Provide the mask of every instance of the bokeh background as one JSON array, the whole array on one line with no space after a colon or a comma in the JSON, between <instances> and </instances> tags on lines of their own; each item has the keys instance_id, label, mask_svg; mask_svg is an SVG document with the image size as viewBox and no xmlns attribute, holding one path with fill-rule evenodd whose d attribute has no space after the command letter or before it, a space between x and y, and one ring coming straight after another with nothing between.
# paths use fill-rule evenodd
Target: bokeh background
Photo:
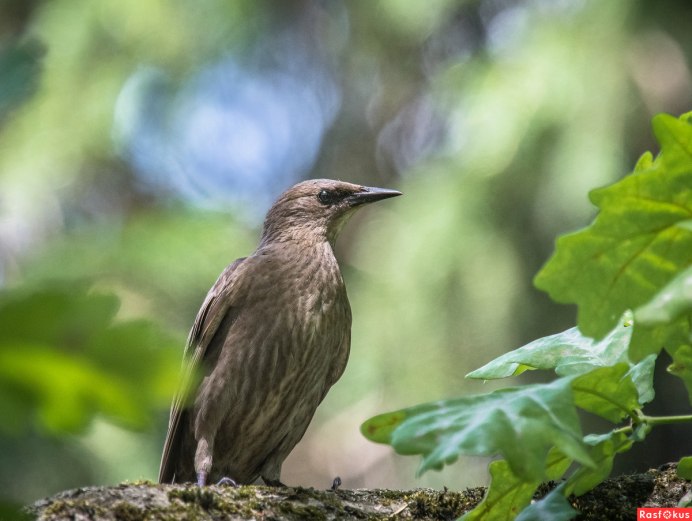
<instances>
[{"instance_id":1,"label":"bokeh background","mask_svg":"<svg viewBox=\"0 0 692 521\"><path fill-rule=\"evenodd\" d=\"M200 0L193 2L158 0L0 0L0 363L0 488L6 498L24 502L70 487L156 478L169 398L186 335L204 295L226 264L253 251L263 216L276 194L302 178L324 177L400 189L406 196L368 208L350 222L337 246L354 314L352 356L346 373L325 400L307 434L284 466L284 482L326 488L338 474L347 488L485 485L487 459L471 458L416 479L416 461L364 440L358 425L374 414L424 401L491 390L493 385L464 379L465 374L507 350L574 325L575 309L555 304L532 287L532 278L551 253L556 235L586 225L595 214L586 192L624 176L646 149L656 151L649 118L660 111L677 115L692 109L692 5L686 0L434 0L423 2L400 0ZM683 455L691 432L661 428L617 470L644 470ZM681 384L666 379L662 360L655 412L680 412L687 404ZM129 401L107 393L107 379L128 383ZM74 374L54 362L68 356ZM78 401L69 393L77 386L84 390Z\"/></svg>"}]
</instances>

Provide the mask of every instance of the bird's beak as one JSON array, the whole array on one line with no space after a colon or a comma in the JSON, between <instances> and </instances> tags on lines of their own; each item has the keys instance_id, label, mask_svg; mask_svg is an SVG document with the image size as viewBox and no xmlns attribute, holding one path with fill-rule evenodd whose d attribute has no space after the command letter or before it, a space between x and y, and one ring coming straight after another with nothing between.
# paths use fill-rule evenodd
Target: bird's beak
<instances>
[{"instance_id":1,"label":"bird's beak","mask_svg":"<svg viewBox=\"0 0 692 521\"><path fill-rule=\"evenodd\" d=\"M362 190L347 197L348 204L352 207L377 201L384 199L402 195L402 193L396 190L373 187L362 187Z\"/></svg>"}]
</instances>

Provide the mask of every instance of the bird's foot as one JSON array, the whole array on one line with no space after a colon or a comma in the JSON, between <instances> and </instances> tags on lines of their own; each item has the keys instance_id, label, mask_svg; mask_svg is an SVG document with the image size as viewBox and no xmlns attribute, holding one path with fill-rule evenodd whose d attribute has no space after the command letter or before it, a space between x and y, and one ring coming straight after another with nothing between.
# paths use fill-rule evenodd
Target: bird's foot
<instances>
[{"instance_id":1,"label":"bird's foot","mask_svg":"<svg viewBox=\"0 0 692 521\"><path fill-rule=\"evenodd\" d=\"M277 487L286 488L287 486L278 479L273 479L262 477L262 479L267 486L273 487Z\"/></svg>"},{"instance_id":2,"label":"bird's foot","mask_svg":"<svg viewBox=\"0 0 692 521\"><path fill-rule=\"evenodd\" d=\"M229 477L223 477L217 482L216 486L230 486L236 488L239 486L237 482L231 478Z\"/></svg>"},{"instance_id":3,"label":"bird's foot","mask_svg":"<svg viewBox=\"0 0 692 521\"><path fill-rule=\"evenodd\" d=\"M341 486L342 482L341 478L338 476L336 476L333 481L331 486L331 490L334 491L339 490L337 489Z\"/></svg>"},{"instance_id":4,"label":"bird's foot","mask_svg":"<svg viewBox=\"0 0 692 521\"><path fill-rule=\"evenodd\" d=\"M201 471L197 473L197 486L202 487L206 485L207 477L207 472Z\"/></svg>"}]
</instances>

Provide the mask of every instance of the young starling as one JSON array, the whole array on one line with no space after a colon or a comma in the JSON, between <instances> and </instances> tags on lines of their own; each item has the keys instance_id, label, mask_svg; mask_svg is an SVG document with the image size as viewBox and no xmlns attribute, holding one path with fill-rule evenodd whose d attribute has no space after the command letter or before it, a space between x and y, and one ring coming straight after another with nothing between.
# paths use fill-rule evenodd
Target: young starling
<instances>
[{"instance_id":1,"label":"young starling","mask_svg":"<svg viewBox=\"0 0 692 521\"><path fill-rule=\"evenodd\" d=\"M260 476L267 485L280 485L281 464L304 434L320 402L345 369L350 349L351 312L345 285L332 249L337 236L349 216L362 205L402 194L394 190L367 187L338 181L320 179L301 182L283 193L267 213L259 246L251 256L236 260L225 269L207 295L191 329L185 351L181 386L173 402L159 473L159 483L196 482L201 486L221 479L240 484L252 483Z\"/></svg>"}]
</instances>

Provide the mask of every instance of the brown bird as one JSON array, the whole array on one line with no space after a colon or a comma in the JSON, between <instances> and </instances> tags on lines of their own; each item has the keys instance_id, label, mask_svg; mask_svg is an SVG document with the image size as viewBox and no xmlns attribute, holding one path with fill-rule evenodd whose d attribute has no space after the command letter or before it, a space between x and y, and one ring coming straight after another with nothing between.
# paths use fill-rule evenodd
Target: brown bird
<instances>
[{"instance_id":1,"label":"brown bird","mask_svg":"<svg viewBox=\"0 0 692 521\"><path fill-rule=\"evenodd\" d=\"M268 211L259 247L251 256L236 260L225 269L207 295L191 329L185 350L182 383L173 403L159 473L159 483L196 481L200 486L219 480L247 484L261 477L266 484L280 486L281 464L304 434L320 402L345 369L350 349L351 312L345 285L332 249L337 236L350 215L364 204L400 195L398 191L357 185L339 181L319 179L301 182L283 193Z\"/></svg>"}]
</instances>

